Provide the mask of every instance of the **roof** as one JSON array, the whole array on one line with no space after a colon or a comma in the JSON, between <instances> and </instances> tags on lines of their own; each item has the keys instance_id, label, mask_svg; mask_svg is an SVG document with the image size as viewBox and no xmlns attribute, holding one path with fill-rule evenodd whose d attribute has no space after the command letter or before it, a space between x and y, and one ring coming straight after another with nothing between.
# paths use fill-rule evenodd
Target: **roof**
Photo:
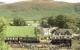
<instances>
[{"instance_id":1,"label":"roof","mask_svg":"<svg viewBox=\"0 0 80 50\"><path fill-rule=\"evenodd\" d=\"M53 32L58 35L58 34L67 35L71 35L73 31L71 30L73 29L58 29Z\"/></svg>"},{"instance_id":2,"label":"roof","mask_svg":"<svg viewBox=\"0 0 80 50\"><path fill-rule=\"evenodd\" d=\"M34 27L30 26L8 26L4 32L7 38L8 37L35 37L34 31Z\"/></svg>"}]
</instances>

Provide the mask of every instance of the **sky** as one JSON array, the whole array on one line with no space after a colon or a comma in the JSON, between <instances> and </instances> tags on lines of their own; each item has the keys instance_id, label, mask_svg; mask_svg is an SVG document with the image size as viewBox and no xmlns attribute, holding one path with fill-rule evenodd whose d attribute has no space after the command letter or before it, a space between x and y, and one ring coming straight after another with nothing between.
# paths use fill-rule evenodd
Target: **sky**
<instances>
[{"instance_id":1,"label":"sky","mask_svg":"<svg viewBox=\"0 0 80 50\"><path fill-rule=\"evenodd\" d=\"M0 0L0 2L9 3L13 3L21 1L25 1L23 0Z\"/></svg>"},{"instance_id":2,"label":"sky","mask_svg":"<svg viewBox=\"0 0 80 50\"><path fill-rule=\"evenodd\" d=\"M71 3L75 3L80 2L80 0L54 0L57 1L62 1Z\"/></svg>"},{"instance_id":3,"label":"sky","mask_svg":"<svg viewBox=\"0 0 80 50\"><path fill-rule=\"evenodd\" d=\"M15 2L19 2L19 1L27 1L27 0L0 0L0 2L5 2L5 3L15 3ZM77 3L77 2L80 2L80 0L55 0L55 1L64 1L64 2L69 2L69 3ZM28 0L29 1L29 0Z\"/></svg>"}]
</instances>

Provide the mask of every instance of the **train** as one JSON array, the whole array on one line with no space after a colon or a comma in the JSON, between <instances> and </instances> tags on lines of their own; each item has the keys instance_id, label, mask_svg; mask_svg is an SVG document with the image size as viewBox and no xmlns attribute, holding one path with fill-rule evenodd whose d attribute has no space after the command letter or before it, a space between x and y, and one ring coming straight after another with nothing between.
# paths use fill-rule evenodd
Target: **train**
<instances>
[{"instance_id":1,"label":"train","mask_svg":"<svg viewBox=\"0 0 80 50\"><path fill-rule=\"evenodd\" d=\"M52 39L51 43L55 45L59 45L63 44L65 46L72 46L72 40L70 39Z\"/></svg>"},{"instance_id":2,"label":"train","mask_svg":"<svg viewBox=\"0 0 80 50\"><path fill-rule=\"evenodd\" d=\"M40 40L35 37L7 37L5 40L6 43L40 43ZM51 40L50 44L54 45L58 45L63 44L67 46L71 46L72 44L72 40L70 39L51 39Z\"/></svg>"},{"instance_id":3,"label":"train","mask_svg":"<svg viewBox=\"0 0 80 50\"><path fill-rule=\"evenodd\" d=\"M33 37L6 37L5 40L5 42L12 43L40 43L40 42L37 38Z\"/></svg>"}]
</instances>

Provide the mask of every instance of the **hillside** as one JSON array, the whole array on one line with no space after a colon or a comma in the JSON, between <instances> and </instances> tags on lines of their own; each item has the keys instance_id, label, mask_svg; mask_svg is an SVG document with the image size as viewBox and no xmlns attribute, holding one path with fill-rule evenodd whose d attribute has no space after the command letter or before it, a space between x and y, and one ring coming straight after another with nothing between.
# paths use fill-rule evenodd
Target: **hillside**
<instances>
[{"instance_id":1,"label":"hillside","mask_svg":"<svg viewBox=\"0 0 80 50\"><path fill-rule=\"evenodd\" d=\"M4 17L9 18L18 17L16 16L21 17L28 19L35 19L44 17L53 16L60 14L64 14L69 15L67 14L72 15L76 15L74 8L75 10L75 4L63 2L35 2L31 1L33 2L29 1L31 2L26 1L24 2L20 2L9 4L0 5L0 16L6 16Z\"/></svg>"}]
</instances>

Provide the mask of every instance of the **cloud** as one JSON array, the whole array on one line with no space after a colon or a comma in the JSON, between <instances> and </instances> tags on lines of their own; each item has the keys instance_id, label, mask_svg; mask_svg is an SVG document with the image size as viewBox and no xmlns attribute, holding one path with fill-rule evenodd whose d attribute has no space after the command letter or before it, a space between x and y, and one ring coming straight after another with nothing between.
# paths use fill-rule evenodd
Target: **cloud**
<instances>
[{"instance_id":1,"label":"cloud","mask_svg":"<svg viewBox=\"0 0 80 50\"><path fill-rule=\"evenodd\" d=\"M11 3L22 1L30 1L28 0L0 0L0 2Z\"/></svg>"},{"instance_id":2,"label":"cloud","mask_svg":"<svg viewBox=\"0 0 80 50\"><path fill-rule=\"evenodd\" d=\"M11 3L22 1L32 1L30 0L0 0L0 2ZM53 0L56 1L62 1L66 2L75 3L80 2L80 0Z\"/></svg>"},{"instance_id":3,"label":"cloud","mask_svg":"<svg viewBox=\"0 0 80 50\"><path fill-rule=\"evenodd\" d=\"M62 1L66 2L75 3L80 2L80 0L54 0L57 1Z\"/></svg>"}]
</instances>

